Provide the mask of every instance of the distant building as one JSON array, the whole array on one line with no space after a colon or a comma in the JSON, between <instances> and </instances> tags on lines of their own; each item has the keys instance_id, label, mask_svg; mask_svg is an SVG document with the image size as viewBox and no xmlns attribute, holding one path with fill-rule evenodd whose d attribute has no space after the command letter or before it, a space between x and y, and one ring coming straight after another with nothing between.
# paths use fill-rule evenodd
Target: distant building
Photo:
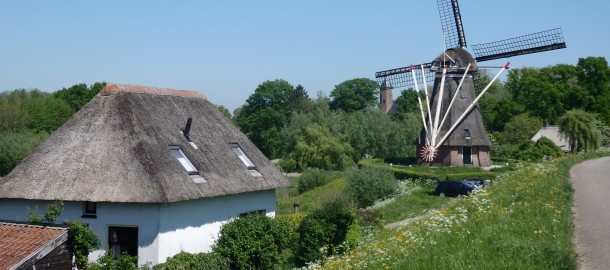
<instances>
[{"instance_id":1,"label":"distant building","mask_svg":"<svg viewBox=\"0 0 610 270\"><path fill-rule=\"evenodd\" d=\"M562 150L566 153L571 152L570 146L569 146L568 142L563 139L560 133L559 127L557 126L546 126L546 125L540 129L531 139L531 140L535 142L542 137L545 137L549 139Z\"/></svg>"},{"instance_id":2,"label":"distant building","mask_svg":"<svg viewBox=\"0 0 610 270\"><path fill-rule=\"evenodd\" d=\"M53 134L7 176L0 180L0 219L25 220L29 209L44 209L46 204L58 200L64 201L64 211L56 221L77 220L85 222L101 238L102 248L90 254L90 260L94 260L106 251L111 251L114 256L125 253L138 256L139 265L149 262L157 264L182 251L194 253L210 251L222 225L244 213L257 212L273 216L275 212L275 188L290 186L289 182L250 140L243 134L198 91L185 91L132 85L108 84L102 91Z\"/></svg>"}]
</instances>

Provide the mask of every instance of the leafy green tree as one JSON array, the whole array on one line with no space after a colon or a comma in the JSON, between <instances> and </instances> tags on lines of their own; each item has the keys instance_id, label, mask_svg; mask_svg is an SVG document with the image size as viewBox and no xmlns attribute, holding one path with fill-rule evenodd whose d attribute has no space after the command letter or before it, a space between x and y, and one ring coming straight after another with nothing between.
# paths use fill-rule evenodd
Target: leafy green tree
<instances>
[{"instance_id":1,"label":"leafy green tree","mask_svg":"<svg viewBox=\"0 0 610 270\"><path fill-rule=\"evenodd\" d=\"M73 111L77 111L90 101L95 95L101 91L106 84L105 82L97 82L89 87L83 83L74 85L69 88L63 88L53 93L53 97L63 100L69 104Z\"/></svg>"},{"instance_id":2,"label":"leafy green tree","mask_svg":"<svg viewBox=\"0 0 610 270\"><path fill-rule=\"evenodd\" d=\"M224 257L229 259L230 263L231 269L276 269L284 262L283 251L289 248L293 242L295 237L288 223L275 220L262 214L251 214L239 218L222 226L220 233L220 237L214 247L214 251Z\"/></svg>"},{"instance_id":3,"label":"leafy green tree","mask_svg":"<svg viewBox=\"0 0 610 270\"><path fill-rule=\"evenodd\" d=\"M31 131L25 130L26 131L18 132L0 133L0 176L5 176L25 158L34 151L35 148L46 139L48 135L45 133L36 133Z\"/></svg>"},{"instance_id":4,"label":"leafy green tree","mask_svg":"<svg viewBox=\"0 0 610 270\"><path fill-rule=\"evenodd\" d=\"M348 113L359 110L362 110L370 106L376 106L379 93L379 86L377 82L366 78L359 78L345 81L340 84L335 86L330 95L332 99L330 103L330 108L333 110L341 110Z\"/></svg>"},{"instance_id":5,"label":"leafy green tree","mask_svg":"<svg viewBox=\"0 0 610 270\"><path fill-rule=\"evenodd\" d=\"M227 119L232 120L232 117L230 112L225 106L221 105L216 105L217 108Z\"/></svg>"},{"instance_id":6,"label":"leafy green tree","mask_svg":"<svg viewBox=\"0 0 610 270\"><path fill-rule=\"evenodd\" d=\"M588 113L582 110L570 110L560 117L558 123L561 135L568 141L571 151L588 151L597 149L601 143L601 133L594 124L596 120L593 114Z\"/></svg>"},{"instance_id":7,"label":"leafy green tree","mask_svg":"<svg viewBox=\"0 0 610 270\"><path fill-rule=\"evenodd\" d=\"M406 90L402 90L400 95L395 101L396 110L392 116L393 119L401 120L404 119L405 115L409 113L415 113L420 114L419 103L417 98L419 94L413 89L408 89ZM425 106L425 98L422 101L422 106Z\"/></svg>"},{"instance_id":8,"label":"leafy green tree","mask_svg":"<svg viewBox=\"0 0 610 270\"><path fill-rule=\"evenodd\" d=\"M602 121L606 124L610 124L610 70L607 62L604 57L589 57L585 58L580 58L577 65L578 73L578 84L584 89L585 94L587 92L585 106L582 108L588 111L599 113Z\"/></svg>"},{"instance_id":9,"label":"leafy green tree","mask_svg":"<svg viewBox=\"0 0 610 270\"><path fill-rule=\"evenodd\" d=\"M504 130L499 138L501 143L517 145L530 140L543 125L542 121L538 118L529 116L527 113L523 113L514 117L505 125Z\"/></svg>"},{"instance_id":10,"label":"leafy green tree","mask_svg":"<svg viewBox=\"0 0 610 270\"><path fill-rule=\"evenodd\" d=\"M301 171L307 168L318 168L326 170L342 170L355 164L352 158L353 148L347 143L332 134L329 129L317 124L312 124L298 131L293 134L295 143L294 150L289 154L287 158L296 161L296 170Z\"/></svg>"},{"instance_id":11,"label":"leafy green tree","mask_svg":"<svg viewBox=\"0 0 610 270\"><path fill-rule=\"evenodd\" d=\"M292 115L294 113L305 112L309 109L309 105L311 101L306 91L303 86L299 84L297 87L295 87L288 98L287 108L288 116Z\"/></svg>"},{"instance_id":12,"label":"leafy green tree","mask_svg":"<svg viewBox=\"0 0 610 270\"><path fill-rule=\"evenodd\" d=\"M245 104L235 116L236 124L263 153L271 159L279 157L281 150L280 130L287 123L287 109L288 99L294 88L287 81L281 80L267 81L260 84L252 95L250 95Z\"/></svg>"},{"instance_id":13,"label":"leafy green tree","mask_svg":"<svg viewBox=\"0 0 610 270\"><path fill-rule=\"evenodd\" d=\"M552 74L549 69L522 68L509 71L506 86L516 102L520 104L524 105L526 111L532 115L538 117L544 121L550 123L555 122L559 116L563 114L564 110L564 102L567 95L563 85L559 83L551 76Z\"/></svg>"},{"instance_id":14,"label":"leafy green tree","mask_svg":"<svg viewBox=\"0 0 610 270\"><path fill-rule=\"evenodd\" d=\"M0 133L12 131L20 131L28 129L38 132L43 131L50 133L55 130L75 113L66 102L62 100L54 98L51 94L45 93L35 89L29 90L20 89L11 92L7 92L0 94Z\"/></svg>"},{"instance_id":15,"label":"leafy green tree","mask_svg":"<svg viewBox=\"0 0 610 270\"><path fill-rule=\"evenodd\" d=\"M92 251L98 249L101 245L99 238L87 225L79 221L69 221L65 223L69 226L69 228L71 237L70 241L72 246L71 251L75 258L75 262L79 269L87 269L88 261L88 254Z\"/></svg>"}]
</instances>

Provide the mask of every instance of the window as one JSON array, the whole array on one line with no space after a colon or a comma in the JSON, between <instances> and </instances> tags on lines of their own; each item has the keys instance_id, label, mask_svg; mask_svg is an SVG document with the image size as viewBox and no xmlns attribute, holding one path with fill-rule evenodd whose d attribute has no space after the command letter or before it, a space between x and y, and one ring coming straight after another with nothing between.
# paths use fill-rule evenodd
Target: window
<instances>
[{"instance_id":1,"label":"window","mask_svg":"<svg viewBox=\"0 0 610 270\"><path fill-rule=\"evenodd\" d=\"M83 218L96 218L96 213L97 207L95 202L83 202Z\"/></svg>"},{"instance_id":2,"label":"window","mask_svg":"<svg viewBox=\"0 0 610 270\"><path fill-rule=\"evenodd\" d=\"M176 146L170 146L170 150L172 154L176 157L182 166L186 169L189 174L197 174L197 170L187 157L184 154L180 148Z\"/></svg>"},{"instance_id":3,"label":"window","mask_svg":"<svg viewBox=\"0 0 610 270\"><path fill-rule=\"evenodd\" d=\"M471 135L468 129L464 129L464 136L466 140L471 139Z\"/></svg>"},{"instance_id":4,"label":"window","mask_svg":"<svg viewBox=\"0 0 610 270\"><path fill-rule=\"evenodd\" d=\"M230 145L231 148L239 158L244 164L247 168L252 169L256 167L254 165L243 152L239 146L238 144L232 143Z\"/></svg>"},{"instance_id":5,"label":"window","mask_svg":"<svg viewBox=\"0 0 610 270\"><path fill-rule=\"evenodd\" d=\"M118 259L124 252L131 256L138 256L138 227L131 227L109 226L108 229L108 246L111 253L113 259Z\"/></svg>"}]
</instances>

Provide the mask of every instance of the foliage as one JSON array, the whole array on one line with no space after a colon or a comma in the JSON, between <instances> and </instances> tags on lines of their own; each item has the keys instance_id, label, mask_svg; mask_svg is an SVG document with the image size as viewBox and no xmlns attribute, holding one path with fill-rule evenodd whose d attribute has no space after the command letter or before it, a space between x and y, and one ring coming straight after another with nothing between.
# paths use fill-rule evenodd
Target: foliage
<instances>
[{"instance_id":1,"label":"foliage","mask_svg":"<svg viewBox=\"0 0 610 270\"><path fill-rule=\"evenodd\" d=\"M392 173L388 170L373 168L364 168L360 169L354 169L349 172L348 177L348 192L355 201L358 207L364 208L372 205L375 201L387 198L390 196L395 194L398 188L398 182Z\"/></svg>"},{"instance_id":2,"label":"foliage","mask_svg":"<svg viewBox=\"0 0 610 270\"><path fill-rule=\"evenodd\" d=\"M400 120L404 119L406 114L410 113L414 113L418 115L421 115L419 108L418 93L414 89L410 88L411 89L403 90L401 91L401 95L394 101L395 107L396 105L396 110L392 116L393 119ZM425 107L425 98L422 103Z\"/></svg>"},{"instance_id":3,"label":"foliage","mask_svg":"<svg viewBox=\"0 0 610 270\"><path fill-rule=\"evenodd\" d=\"M37 211L37 205L34 210L28 208L28 222L33 223L46 223L51 224L55 223L57 219L63 211L64 205L62 201L56 201L47 205L47 208L44 215L41 216Z\"/></svg>"},{"instance_id":4,"label":"foliage","mask_svg":"<svg viewBox=\"0 0 610 270\"><path fill-rule=\"evenodd\" d=\"M519 150L515 156L521 160L534 161L541 161L545 159L551 158L555 158L560 157L564 155L563 150L556 146L554 142L549 139L545 137L541 137L535 143L530 141L523 143L519 148Z\"/></svg>"},{"instance_id":5,"label":"foliage","mask_svg":"<svg viewBox=\"0 0 610 270\"><path fill-rule=\"evenodd\" d=\"M74 85L69 88L63 88L53 93L53 97L64 101L69 104L73 111L78 111L106 86L106 82L97 82L89 87L83 83Z\"/></svg>"},{"instance_id":6,"label":"foliage","mask_svg":"<svg viewBox=\"0 0 610 270\"><path fill-rule=\"evenodd\" d=\"M323 264L310 267L310 269L575 269L578 261L572 242L573 235L572 194L569 169L572 165L585 159L610 154L605 153L591 152L519 167L516 171L508 172L493 180L490 186L467 197L456 199L444 209L428 211L426 215L402 227L392 230L383 230L366 238L366 245L359 245L347 254L328 259ZM438 260L441 253L443 260Z\"/></svg>"},{"instance_id":7,"label":"foliage","mask_svg":"<svg viewBox=\"0 0 610 270\"><path fill-rule=\"evenodd\" d=\"M123 254L116 259L113 259L109 250L105 254L98 258L97 262L87 264L86 269L79 265L79 269L98 270L135 270L139 269L137 265L137 256L130 256L126 254Z\"/></svg>"},{"instance_id":8,"label":"foliage","mask_svg":"<svg viewBox=\"0 0 610 270\"><path fill-rule=\"evenodd\" d=\"M280 213L284 214L289 213L293 213L293 209L294 203L298 202L300 206L298 211L305 212L310 212L322 206L325 202L334 200L338 197L345 197L347 184L345 178L340 178L332 181L325 185L313 189L304 193L289 197L281 197L276 200L276 213Z\"/></svg>"},{"instance_id":9,"label":"foliage","mask_svg":"<svg viewBox=\"0 0 610 270\"><path fill-rule=\"evenodd\" d=\"M293 86L286 81L282 80L276 80L274 81L266 81L259 85L253 94L250 95L245 104L235 116L235 120L237 125L260 150L268 157L273 158L279 157L281 149L280 129L287 123L287 107L288 99L293 91Z\"/></svg>"},{"instance_id":10,"label":"foliage","mask_svg":"<svg viewBox=\"0 0 610 270\"><path fill-rule=\"evenodd\" d=\"M227 119L232 120L232 118L231 114L227 108L225 106L221 105L216 105L216 107Z\"/></svg>"},{"instance_id":11,"label":"foliage","mask_svg":"<svg viewBox=\"0 0 610 270\"><path fill-rule=\"evenodd\" d=\"M575 107L573 108L581 108L587 111L592 112L600 113L601 119L605 124L610 124L610 70L607 62L604 57L589 57L585 58L580 58L577 65L578 75L578 83L584 90L582 94L583 106Z\"/></svg>"},{"instance_id":12,"label":"foliage","mask_svg":"<svg viewBox=\"0 0 610 270\"><path fill-rule=\"evenodd\" d=\"M297 264L302 266L309 262L313 262L335 254L339 254L343 251L341 247L344 243L350 227L355 222L355 214L354 210L348 201L344 198L337 198L323 204L320 208L313 211L307 216L303 220L297 230L299 237L296 254Z\"/></svg>"},{"instance_id":13,"label":"foliage","mask_svg":"<svg viewBox=\"0 0 610 270\"><path fill-rule=\"evenodd\" d=\"M330 108L333 110L341 110L348 113L364 109L370 106L376 106L379 93L379 86L377 82L366 78L357 78L342 82L332 90L330 96L332 99L330 103Z\"/></svg>"},{"instance_id":14,"label":"foliage","mask_svg":"<svg viewBox=\"0 0 610 270\"><path fill-rule=\"evenodd\" d=\"M308 169L304 171L298 179L298 193L301 194L314 188L320 186L327 184L331 181L341 177L342 173L338 171L328 171L322 170L315 168L311 169Z\"/></svg>"},{"instance_id":15,"label":"foliage","mask_svg":"<svg viewBox=\"0 0 610 270\"><path fill-rule=\"evenodd\" d=\"M277 221L265 215L259 214L250 214L223 225L220 232L220 237L214 247L214 251L224 257L229 259L231 269L273 269L284 263L285 259L283 255L283 250L289 248L294 240L294 236L289 224L287 222Z\"/></svg>"},{"instance_id":16,"label":"foliage","mask_svg":"<svg viewBox=\"0 0 610 270\"><path fill-rule=\"evenodd\" d=\"M413 141L418 135L422 127L420 118L415 113L405 113L401 120L393 121L386 115L377 110L373 110L365 110L340 114L335 125L336 131L344 135L347 140L354 150L353 155L353 159L357 161L364 158L381 157L399 157L410 156L415 151Z\"/></svg>"},{"instance_id":17,"label":"foliage","mask_svg":"<svg viewBox=\"0 0 610 270\"><path fill-rule=\"evenodd\" d=\"M329 129L316 124L313 124L306 127L302 130L298 130L292 135L296 143L293 150L288 156L288 160L293 159L296 164L296 170L301 171L307 168L318 168L328 170L342 170L354 165L352 157L353 148L347 143L342 141L331 133Z\"/></svg>"},{"instance_id":18,"label":"foliage","mask_svg":"<svg viewBox=\"0 0 610 270\"><path fill-rule=\"evenodd\" d=\"M310 99L306 91L303 86L299 84L293 90L288 98L287 105L287 115L289 116L295 113L305 112L309 109Z\"/></svg>"},{"instance_id":19,"label":"foliage","mask_svg":"<svg viewBox=\"0 0 610 270\"><path fill-rule=\"evenodd\" d=\"M191 270L189 269L198 270L221 270L230 269L229 265L229 261L216 252L191 254L183 251L167 259L166 263L158 264L152 267L153 270Z\"/></svg>"},{"instance_id":20,"label":"foliage","mask_svg":"<svg viewBox=\"0 0 610 270\"><path fill-rule=\"evenodd\" d=\"M0 94L0 133L9 132L19 132L28 129L37 132L45 132L49 133L55 130L74 114L74 110L70 107L66 101L54 97L50 94L42 92L38 90L29 90L22 89Z\"/></svg>"},{"instance_id":21,"label":"foliage","mask_svg":"<svg viewBox=\"0 0 610 270\"><path fill-rule=\"evenodd\" d=\"M25 130L20 132L14 132L0 133L0 176L5 176L26 157L33 152L36 147L45 140L48 135L44 132L38 133Z\"/></svg>"},{"instance_id":22,"label":"foliage","mask_svg":"<svg viewBox=\"0 0 610 270\"><path fill-rule=\"evenodd\" d=\"M85 224L79 221L69 221L65 223L68 225L70 232L71 253L75 256L76 264L79 269L86 269L88 261L88 253L100 247L101 243L97 235Z\"/></svg>"},{"instance_id":23,"label":"foliage","mask_svg":"<svg viewBox=\"0 0 610 270\"><path fill-rule=\"evenodd\" d=\"M542 121L538 118L529 116L526 112L513 117L504 127L504 131L501 134L497 139L504 144L517 145L530 140L532 137L543 125Z\"/></svg>"},{"instance_id":24,"label":"foliage","mask_svg":"<svg viewBox=\"0 0 610 270\"><path fill-rule=\"evenodd\" d=\"M595 150L600 146L601 140L601 132L596 128L595 123L596 119L593 115L582 110L570 110L561 117L558 122L561 135L568 141L571 151L584 151Z\"/></svg>"},{"instance_id":25,"label":"foliage","mask_svg":"<svg viewBox=\"0 0 610 270\"><path fill-rule=\"evenodd\" d=\"M362 160L357 164L361 167L384 169L392 172L397 179L410 179L421 180L430 179L434 177L438 177L442 179L456 180L474 178L482 178L489 179L495 177L498 173L484 171L483 169L476 167L439 167L431 168L426 166L414 165L400 166L384 164L381 159L370 159L368 160Z\"/></svg>"}]
</instances>

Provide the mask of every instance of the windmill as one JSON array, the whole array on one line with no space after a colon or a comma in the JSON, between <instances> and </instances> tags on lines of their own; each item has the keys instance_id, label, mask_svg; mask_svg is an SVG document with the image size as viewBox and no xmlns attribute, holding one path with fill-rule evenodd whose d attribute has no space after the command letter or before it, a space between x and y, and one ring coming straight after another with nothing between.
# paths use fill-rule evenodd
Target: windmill
<instances>
[{"instance_id":1,"label":"windmill","mask_svg":"<svg viewBox=\"0 0 610 270\"><path fill-rule=\"evenodd\" d=\"M477 102L502 72L508 68L509 63L503 66L491 81L479 95L475 95L473 75L479 68L476 63L485 61L564 48L566 47L561 30L558 28L489 43L472 46L475 58L465 49L467 45L457 0L436 0L445 37L446 50L431 62L427 63L377 72L375 76L380 85L382 109L386 111L390 108L383 108L384 104L391 103L391 89L402 87L414 87L417 92L421 83L425 99L418 97L423 126L418 142L419 161L432 164L490 166L489 147L491 143L485 131ZM431 93L426 88L427 82L434 82Z\"/></svg>"}]
</instances>

